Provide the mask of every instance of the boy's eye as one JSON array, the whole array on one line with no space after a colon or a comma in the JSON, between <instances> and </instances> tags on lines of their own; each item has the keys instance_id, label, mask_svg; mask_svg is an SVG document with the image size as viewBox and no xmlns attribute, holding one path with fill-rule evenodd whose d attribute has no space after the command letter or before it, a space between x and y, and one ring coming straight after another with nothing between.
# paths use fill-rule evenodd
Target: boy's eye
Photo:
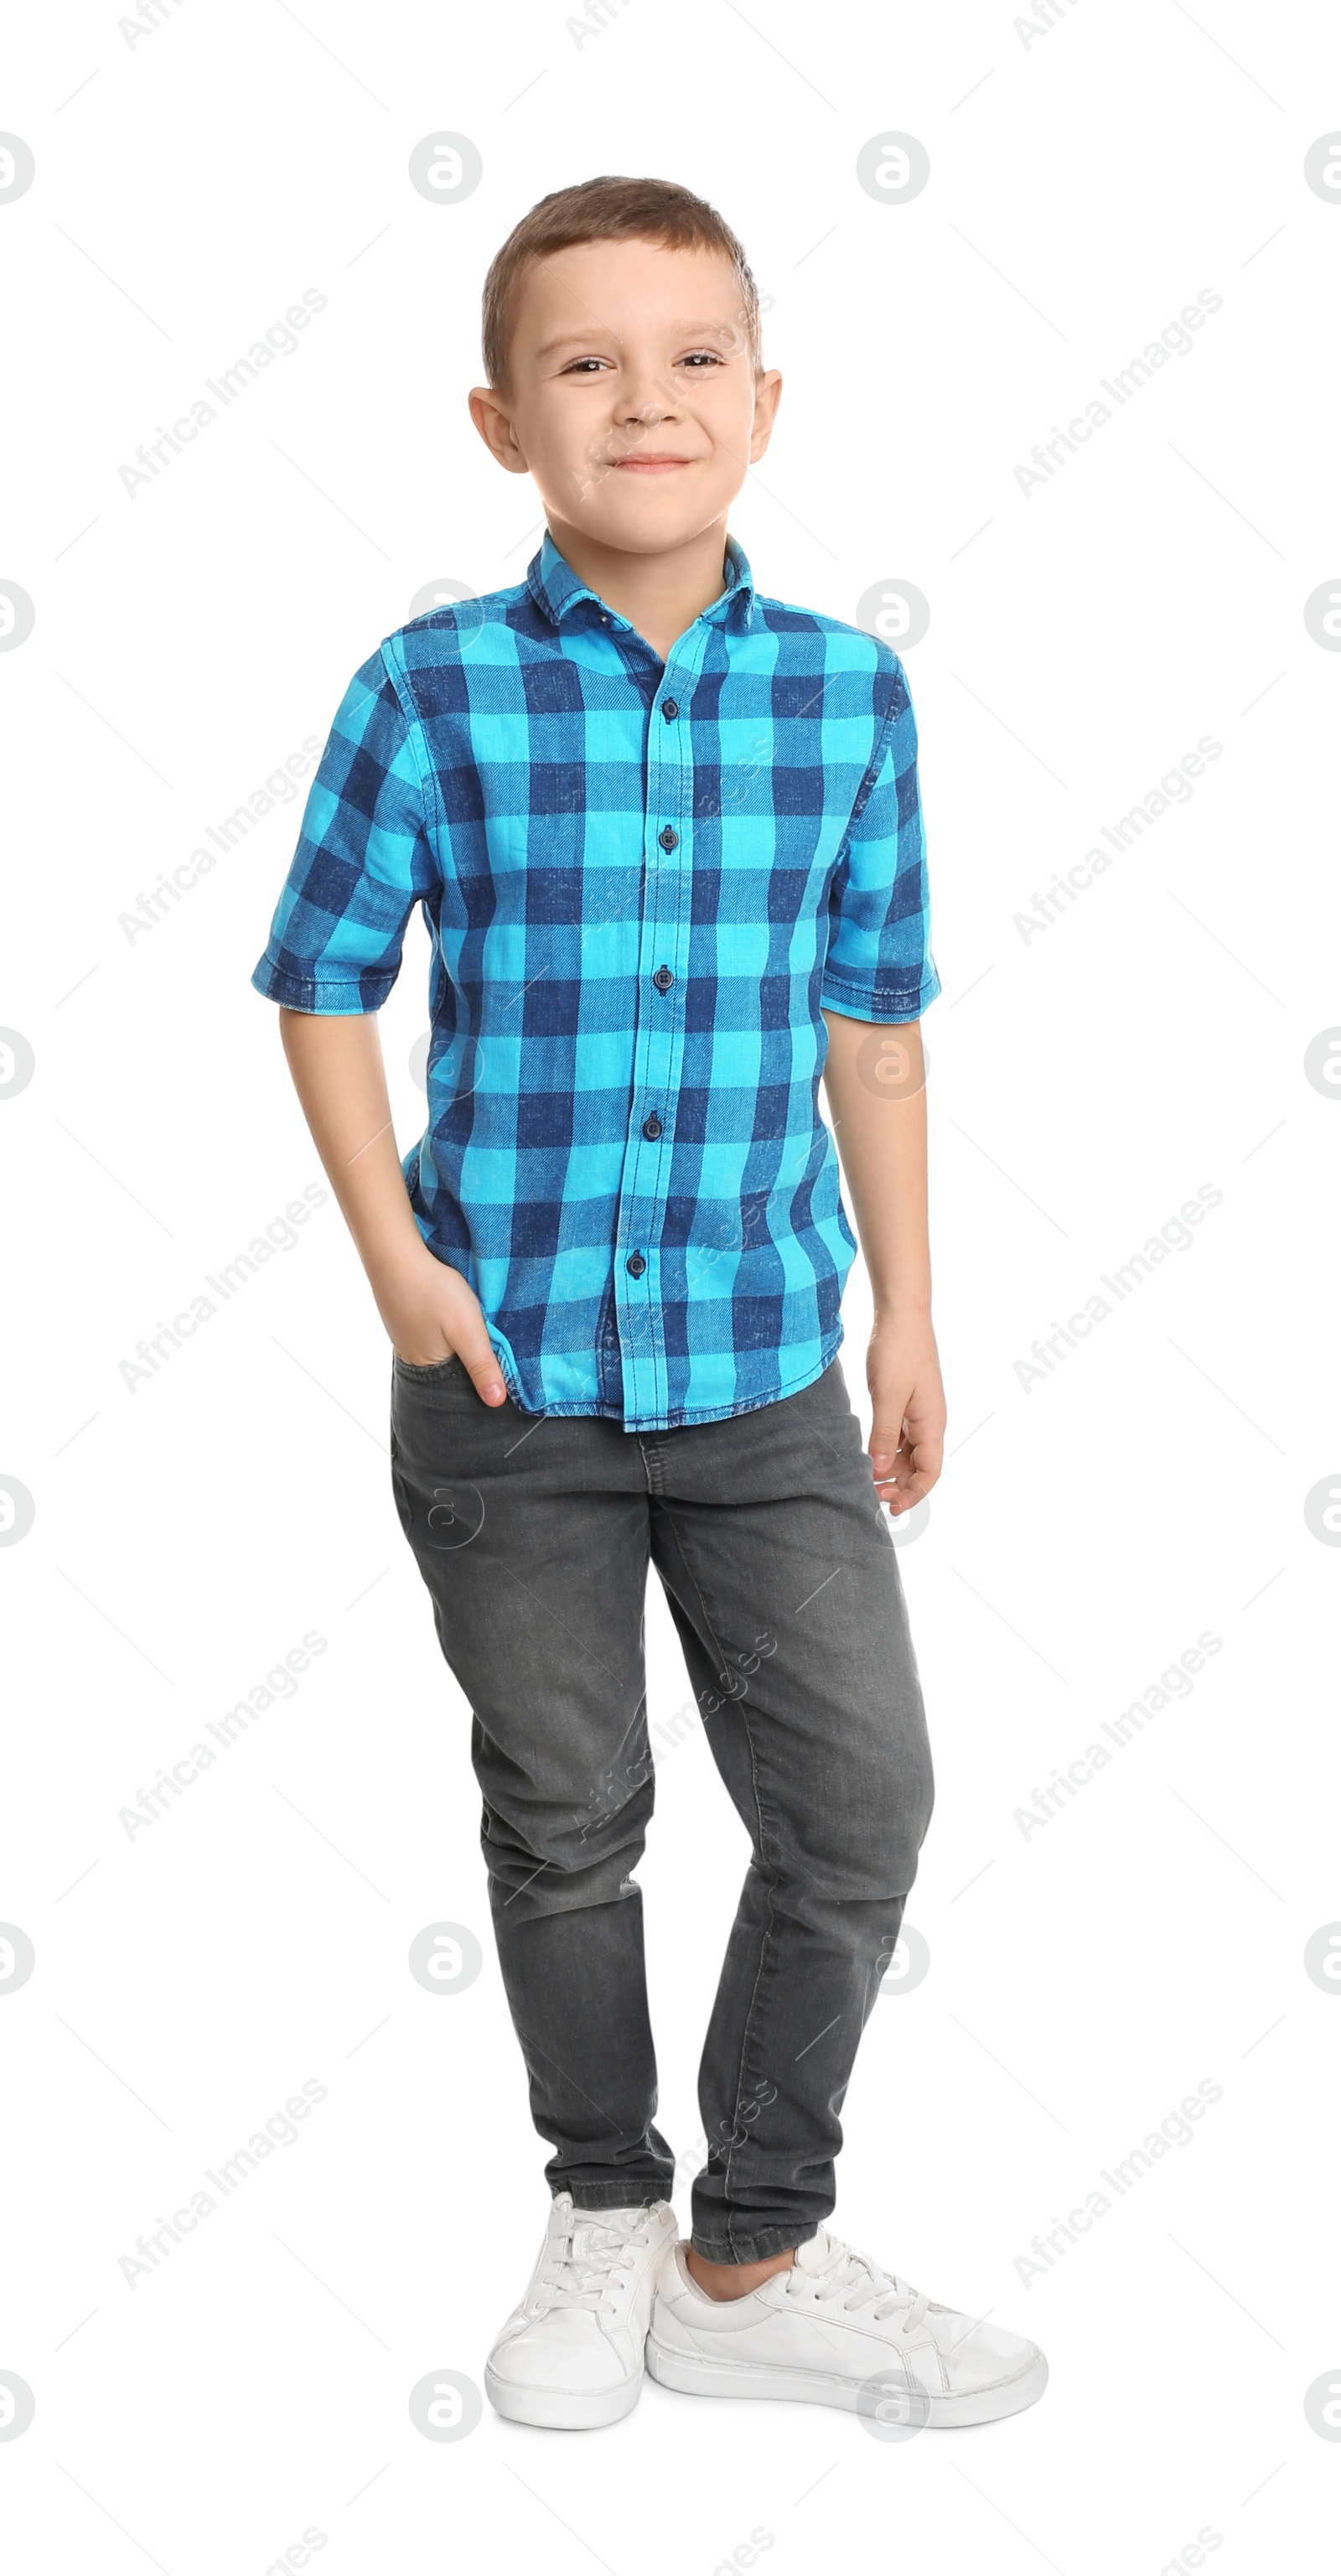
<instances>
[{"instance_id":1,"label":"boy's eye","mask_svg":"<svg viewBox=\"0 0 1341 2576\"><path fill-rule=\"evenodd\" d=\"M718 367L723 363L720 353L709 349L701 349L686 353L674 364L699 372ZM612 362L607 358L588 355L570 362L560 371L565 374L591 374L608 370Z\"/></svg>"}]
</instances>

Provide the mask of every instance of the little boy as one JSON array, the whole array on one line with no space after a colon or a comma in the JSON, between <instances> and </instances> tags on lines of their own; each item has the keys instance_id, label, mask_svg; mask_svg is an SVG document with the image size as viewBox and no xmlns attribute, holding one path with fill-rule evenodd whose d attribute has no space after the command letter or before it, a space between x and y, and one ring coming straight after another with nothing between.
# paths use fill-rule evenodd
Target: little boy
<instances>
[{"instance_id":1,"label":"little boy","mask_svg":"<svg viewBox=\"0 0 1341 2576\"><path fill-rule=\"evenodd\" d=\"M945 1411L930 1309L920 1012L934 998L914 720L900 662L871 635L760 595L726 515L774 424L781 377L761 364L757 291L739 242L712 208L679 185L606 177L542 199L497 253L484 288L484 385L469 408L496 462L537 485L548 531L521 584L412 620L363 663L337 711L255 985L278 1003L290 1073L393 1345L392 1484L448 1661L469 1701L493 1924L553 2198L540 2262L487 2362L486 2390L505 2417L574 2429L614 2422L636 2403L644 2370L683 2392L812 2400L906 2424L964 2425L1014 2413L1042 2394L1047 2365L1032 2343L936 2304L830 2232L840 2111L861 2033L893 1953L933 1799L922 1699L889 1529L938 1479ZM648 1561L663 1583L715 1760L752 1845L699 2071L707 2159L692 2188L692 2239L677 2244L646 1997L638 1862L654 1797L642 1650ZM376 1026L417 903L432 935L426 1133L398 1160ZM824 1080L874 1298L869 1457L841 1376L839 1300L856 1248L817 1091Z\"/></svg>"}]
</instances>

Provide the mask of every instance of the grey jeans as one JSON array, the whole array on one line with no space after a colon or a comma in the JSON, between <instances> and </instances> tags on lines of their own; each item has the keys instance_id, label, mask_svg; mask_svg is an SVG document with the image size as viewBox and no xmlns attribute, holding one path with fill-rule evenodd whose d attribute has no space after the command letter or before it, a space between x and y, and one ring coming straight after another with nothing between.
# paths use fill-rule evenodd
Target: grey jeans
<instances>
[{"instance_id":1,"label":"grey jeans","mask_svg":"<svg viewBox=\"0 0 1341 2576\"><path fill-rule=\"evenodd\" d=\"M472 1758L483 1797L482 1837L501 1972L528 2072L534 2123L555 2149L546 2178L585 2208L610 2208L670 2197L675 2157L654 2123L658 2087L645 1984L641 1893L633 1877L655 1799L643 1653L647 1567L654 1563L671 1610L713 1758L749 1834L751 1851L698 2075L707 2158L692 2187L692 2242L707 2260L746 2263L798 2245L832 2211L841 2108L862 2030L892 1955L933 1799L922 1699L894 1549L837 1360L802 1391L729 1421L633 1435L608 1418L536 1416L484 1404L458 1360L423 1369L395 1360L391 1473L402 1522L431 1595L441 1648L472 1708Z\"/></svg>"}]
</instances>

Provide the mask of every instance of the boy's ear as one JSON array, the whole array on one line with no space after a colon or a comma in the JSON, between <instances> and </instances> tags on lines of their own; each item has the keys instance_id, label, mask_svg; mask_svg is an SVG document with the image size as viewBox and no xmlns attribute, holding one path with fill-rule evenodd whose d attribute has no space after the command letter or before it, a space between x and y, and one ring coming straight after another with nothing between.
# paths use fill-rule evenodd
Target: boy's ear
<instances>
[{"instance_id":1,"label":"boy's ear","mask_svg":"<svg viewBox=\"0 0 1341 2576\"><path fill-rule=\"evenodd\" d=\"M516 438L511 418L502 397L491 387L475 387L468 396L469 411L477 430L497 462L510 472L523 474L530 470Z\"/></svg>"},{"instance_id":2,"label":"boy's ear","mask_svg":"<svg viewBox=\"0 0 1341 2576\"><path fill-rule=\"evenodd\" d=\"M755 406L750 448L750 463L757 462L767 449L776 417L782 389L782 378L779 369L766 370L757 381L755 391Z\"/></svg>"}]
</instances>

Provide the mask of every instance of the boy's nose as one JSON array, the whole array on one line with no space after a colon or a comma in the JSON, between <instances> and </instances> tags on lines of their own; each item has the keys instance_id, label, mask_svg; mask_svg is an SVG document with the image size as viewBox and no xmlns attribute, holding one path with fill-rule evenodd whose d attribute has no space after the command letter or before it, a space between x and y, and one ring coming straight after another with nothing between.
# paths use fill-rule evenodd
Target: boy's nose
<instances>
[{"instance_id":1,"label":"boy's nose","mask_svg":"<svg viewBox=\"0 0 1341 2576\"><path fill-rule=\"evenodd\" d=\"M621 390L619 417L625 425L650 429L676 412L675 388L650 373L642 378L631 378Z\"/></svg>"}]
</instances>

